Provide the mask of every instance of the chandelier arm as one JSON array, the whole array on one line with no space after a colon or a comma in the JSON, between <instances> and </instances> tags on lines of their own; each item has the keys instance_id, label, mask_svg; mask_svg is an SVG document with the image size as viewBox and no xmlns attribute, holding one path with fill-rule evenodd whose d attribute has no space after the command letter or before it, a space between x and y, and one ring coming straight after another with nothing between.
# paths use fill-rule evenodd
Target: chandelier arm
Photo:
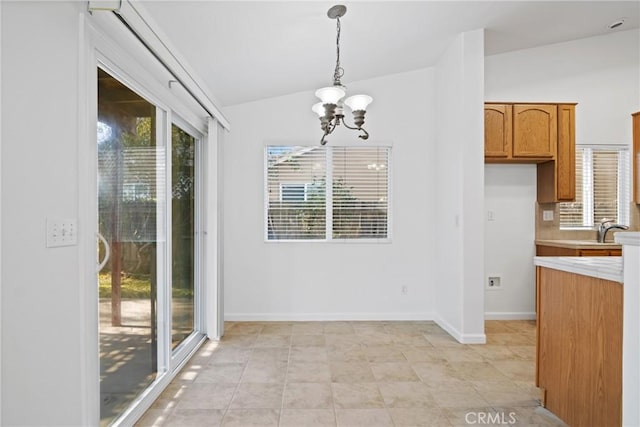
<instances>
[{"instance_id":1,"label":"chandelier arm","mask_svg":"<svg viewBox=\"0 0 640 427\"><path fill-rule=\"evenodd\" d=\"M343 118L342 122L346 128L350 129L351 130L361 130L361 127L353 127L348 125L344 119Z\"/></svg>"},{"instance_id":2,"label":"chandelier arm","mask_svg":"<svg viewBox=\"0 0 640 427\"><path fill-rule=\"evenodd\" d=\"M364 133L361 135L359 135L359 139L360 138L364 140L367 140L369 137L369 133L363 128L361 127L358 129Z\"/></svg>"}]
</instances>

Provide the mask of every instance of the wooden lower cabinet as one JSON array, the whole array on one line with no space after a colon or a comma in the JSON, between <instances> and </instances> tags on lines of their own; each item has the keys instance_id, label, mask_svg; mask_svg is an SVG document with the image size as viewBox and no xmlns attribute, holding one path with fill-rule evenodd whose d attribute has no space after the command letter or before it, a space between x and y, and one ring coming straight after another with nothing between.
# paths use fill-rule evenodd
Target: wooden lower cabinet
<instances>
[{"instance_id":1,"label":"wooden lower cabinet","mask_svg":"<svg viewBox=\"0 0 640 427\"><path fill-rule=\"evenodd\" d=\"M544 406L571 426L622 426L622 307L623 289L620 283L575 274L537 266L537 338L536 385L541 388Z\"/></svg>"},{"instance_id":2,"label":"wooden lower cabinet","mask_svg":"<svg viewBox=\"0 0 640 427\"><path fill-rule=\"evenodd\" d=\"M622 249L585 249L561 247L538 245L536 245L536 255L539 256L622 256Z\"/></svg>"}]
</instances>

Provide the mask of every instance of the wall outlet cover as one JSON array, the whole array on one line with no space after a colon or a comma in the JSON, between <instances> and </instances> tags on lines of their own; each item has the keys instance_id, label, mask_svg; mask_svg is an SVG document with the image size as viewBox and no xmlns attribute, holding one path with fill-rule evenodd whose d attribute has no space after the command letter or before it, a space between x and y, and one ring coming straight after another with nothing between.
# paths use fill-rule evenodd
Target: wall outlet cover
<instances>
[{"instance_id":1,"label":"wall outlet cover","mask_svg":"<svg viewBox=\"0 0 640 427\"><path fill-rule=\"evenodd\" d=\"M543 221L553 221L554 219L554 211L552 210L543 210Z\"/></svg>"}]
</instances>

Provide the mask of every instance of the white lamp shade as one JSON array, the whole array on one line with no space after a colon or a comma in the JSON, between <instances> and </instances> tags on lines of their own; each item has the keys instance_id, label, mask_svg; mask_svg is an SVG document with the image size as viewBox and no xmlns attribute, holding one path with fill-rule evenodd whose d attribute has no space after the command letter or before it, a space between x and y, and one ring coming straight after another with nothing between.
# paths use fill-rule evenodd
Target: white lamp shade
<instances>
[{"instance_id":1,"label":"white lamp shade","mask_svg":"<svg viewBox=\"0 0 640 427\"><path fill-rule=\"evenodd\" d=\"M347 106L351 108L352 111L362 110L366 111L367 106L373 101L372 97L365 95L355 95L347 98L344 102Z\"/></svg>"},{"instance_id":2,"label":"white lamp shade","mask_svg":"<svg viewBox=\"0 0 640 427\"><path fill-rule=\"evenodd\" d=\"M338 101L346 94L344 90L337 86L329 86L331 87L326 87L319 89L314 94L320 99L322 104L338 104Z\"/></svg>"},{"instance_id":3,"label":"white lamp shade","mask_svg":"<svg viewBox=\"0 0 640 427\"><path fill-rule=\"evenodd\" d=\"M314 104L312 107L312 111L316 113L319 117L323 117L325 114L325 109L322 103L323 102L321 102Z\"/></svg>"}]
</instances>

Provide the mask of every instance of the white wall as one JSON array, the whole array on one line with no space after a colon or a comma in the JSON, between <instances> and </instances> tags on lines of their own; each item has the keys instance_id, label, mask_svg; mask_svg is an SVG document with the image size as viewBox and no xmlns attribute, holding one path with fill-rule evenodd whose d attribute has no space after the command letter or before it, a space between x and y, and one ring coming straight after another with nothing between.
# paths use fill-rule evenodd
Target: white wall
<instances>
[{"instance_id":1,"label":"white wall","mask_svg":"<svg viewBox=\"0 0 640 427\"><path fill-rule=\"evenodd\" d=\"M535 318L535 269L532 261L535 254L535 246L533 240L535 233L536 176L537 172L536 165L486 164L485 169L485 213L493 212L493 221L488 221L488 215L483 216L485 228L485 277L497 276L501 278L501 290L486 291L485 308L486 317L495 319L506 318Z\"/></svg>"},{"instance_id":2,"label":"white wall","mask_svg":"<svg viewBox=\"0 0 640 427\"><path fill-rule=\"evenodd\" d=\"M377 244L360 243L293 242L264 242L263 217L263 156L265 143L293 144L302 143L318 144L321 136L318 119L309 109L316 101L312 91L233 106L224 110L234 127L225 142L225 193L224 198L225 236L225 310L227 319L412 319L431 318L434 309L433 292L434 263L436 234L433 201L435 197L434 112L433 70L427 69L358 82L347 82L349 93L364 92L375 98L368 111L365 126L371 135L370 143L392 143L392 242ZM355 132L340 129L329 137L329 145L337 141L363 144ZM408 286L408 295L401 295L402 285Z\"/></svg>"},{"instance_id":3,"label":"white wall","mask_svg":"<svg viewBox=\"0 0 640 427\"><path fill-rule=\"evenodd\" d=\"M437 160L436 170L437 188L436 195L438 240L436 257L437 273L436 299L438 323L457 339L463 343L484 342L483 303L483 230L482 225L483 197L483 108L484 34L482 30L460 34L448 48L436 66L437 108L436 153Z\"/></svg>"},{"instance_id":4,"label":"white wall","mask_svg":"<svg viewBox=\"0 0 640 427\"><path fill-rule=\"evenodd\" d=\"M576 144L631 144L631 113L640 109L640 31L633 30L486 57L485 63L485 97L486 101L576 102ZM532 196L535 203L536 177L530 166L486 165L485 209L496 208L496 222L485 222L486 236L485 244L486 250L485 264L486 274L499 273L503 279L503 291L486 291L486 315L491 318L531 318L535 300L535 273L531 259L534 253L535 227L530 225L535 219L535 205L530 203ZM518 228L514 230L511 218L523 218ZM513 200L513 204L508 206L506 200ZM516 270L516 264L523 267Z\"/></svg>"},{"instance_id":5,"label":"white wall","mask_svg":"<svg viewBox=\"0 0 640 427\"><path fill-rule=\"evenodd\" d=\"M80 313L79 287L87 285L78 281L78 247L45 248L45 217L77 218L78 166L78 15L86 5L74 2L62 3L45 2L39 3L3 2L2 9L2 191L2 353L2 425L81 425L81 381L80 374L81 354L87 350L80 347L83 324Z\"/></svg>"}]
</instances>

